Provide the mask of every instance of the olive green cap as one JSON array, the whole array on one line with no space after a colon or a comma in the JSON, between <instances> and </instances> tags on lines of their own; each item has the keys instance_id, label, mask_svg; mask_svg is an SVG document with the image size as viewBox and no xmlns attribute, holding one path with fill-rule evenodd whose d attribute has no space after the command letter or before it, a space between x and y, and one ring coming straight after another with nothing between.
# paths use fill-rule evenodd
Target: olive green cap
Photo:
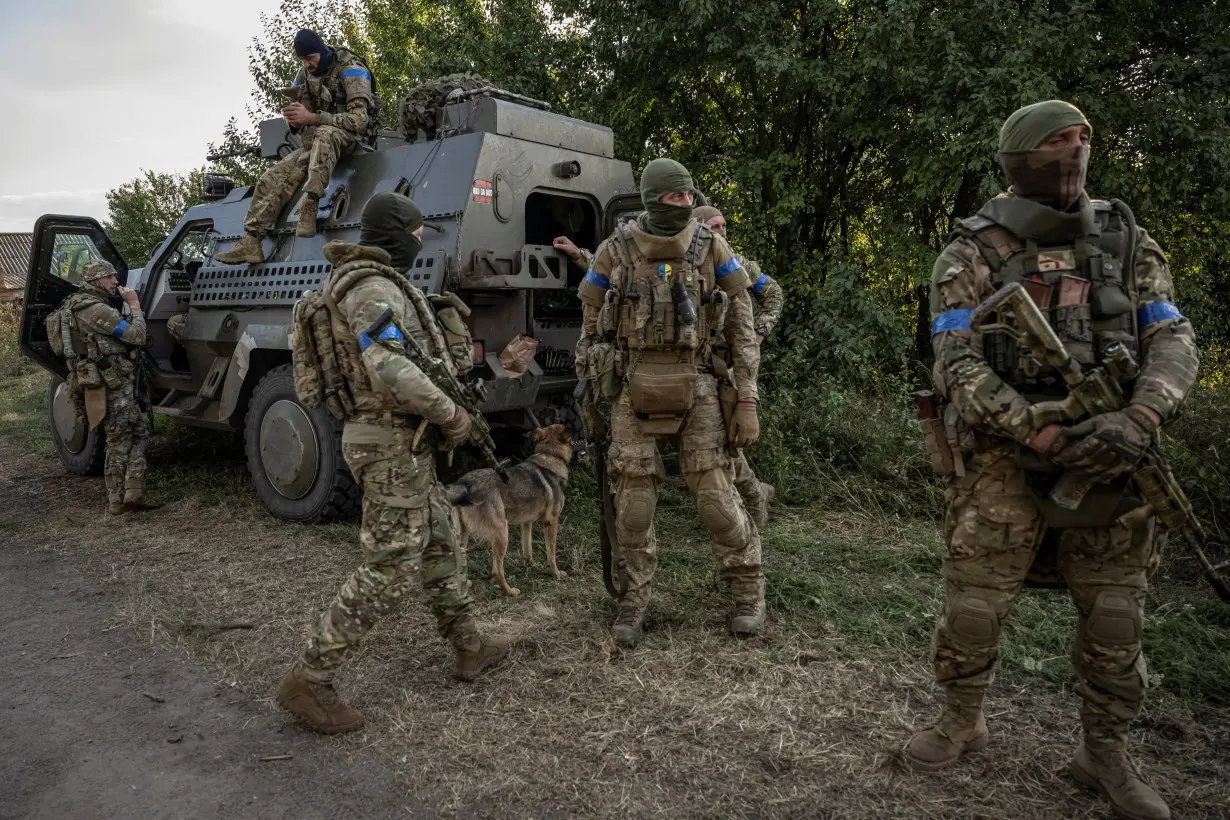
<instances>
[{"instance_id":1,"label":"olive green cap","mask_svg":"<svg viewBox=\"0 0 1230 820\"><path fill-rule=\"evenodd\" d=\"M1016 152L1036 149L1050 137L1062 129L1075 125L1083 125L1089 128L1092 136L1092 126L1080 109L1070 103L1060 100L1047 100L1022 107L1009 116L1000 129L998 152Z\"/></svg>"}]
</instances>

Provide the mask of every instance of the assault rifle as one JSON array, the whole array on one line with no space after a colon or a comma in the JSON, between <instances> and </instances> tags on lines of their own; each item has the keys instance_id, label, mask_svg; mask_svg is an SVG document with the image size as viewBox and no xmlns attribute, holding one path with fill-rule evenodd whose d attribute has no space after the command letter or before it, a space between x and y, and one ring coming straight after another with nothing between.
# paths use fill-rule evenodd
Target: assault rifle
<instances>
[{"instance_id":1,"label":"assault rifle","mask_svg":"<svg viewBox=\"0 0 1230 820\"><path fill-rule=\"evenodd\" d=\"M1010 283L997 291L970 314L970 328L978 333L1003 332L1028 348L1034 357L1060 372L1069 391L1066 399L1033 404L1030 409L1031 423L1036 431L1052 424L1074 423L1084 418L1125 409L1128 402L1123 385L1136 379L1140 369L1130 351L1117 342L1103 350L1104 365L1086 370L1071 356L1025 288L1019 283ZM1225 565L1213 566L1199 544L1206 537L1187 497L1176 480L1156 439L1130 475L1144 499L1144 504L1120 517L1119 523L1130 526L1156 516L1168 532L1185 541L1199 563L1221 601L1230 603L1230 586L1218 573ZM1052 490L1049 499L1064 509L1075 510L1095 483L1089 477L1070 471L1064 474ZM1004 322L1002 312L1010 311L1015 322Z\"/></svg>"},{"instance_id":2,"label":"assault rifle","mask_svg":"<svg viewBox=\"0 0 1230 820\"><path fill-rule=\"evenodd\" d=\"M600 545L604 585L611 596L619 598L624 590L624 562L619 552L617 542L613 535L615 524L615 512L606 469L606 454L610 439L605 417L598 403L589 379L580 379L574 391L573 399L594 453L594 462L600 506Z\"/></svg>"},{"instance_id":3,"label":"assault rifle","mask_svg":"<svg viewBox=\"0 0 1230 820\"><path fill-rule=\"evenodd\" d=\"M440 359L427 354L412 335L402 333L402 342L404 351L414 364L457 405L467 411L471 419L471 428L469 442L481 451L489 467L495 471L505 483L509 480L505 466L495 455L495 447L489 426L479 410L479 406L485 398L485 390L481 380L476 380L470 385L463 384L449 367ZM365 331L371 339L376 339L393 321L393 310L387 307Z\"/></svg>"}]
</instances>

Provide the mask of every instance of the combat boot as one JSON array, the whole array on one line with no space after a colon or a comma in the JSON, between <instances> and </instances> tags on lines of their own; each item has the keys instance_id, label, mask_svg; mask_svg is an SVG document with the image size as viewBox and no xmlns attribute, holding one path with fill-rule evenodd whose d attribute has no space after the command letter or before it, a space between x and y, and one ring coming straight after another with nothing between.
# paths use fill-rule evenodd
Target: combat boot
<instances>
[{"instance_id":1,"label":"combat boot","mask_svg":"<svg viewBox=\"0 0 1230 820\"><path fill-rule=\"evenodd\" d=\"M319 683L308 679L302 663L296 663L282 680L277 693L277 702L311 729L322 734L335 734L354 730L362 726L365 720L361 713L341 702L331 683Z\"/></svg>"},{"instance_id":2,"label":"combat boot","mask_svg":"<svg viewBox=\"0 0 1230 820\"><path fill-rule=\"evenodd\" d=\"M1069 772L1079 783L1102 794L1110 803L1118 816L1132 820L1169 820L1171 814L1167 805L1161 797L1142 777L1127 752L1121 749L1103 753L1093 753L1083 742L1069 766Z\"/></svg>"},{"instance_id":3,"label":"combat boot","mask_svg":"<svg viewBox=\"0 0 1230 820\"><path fill-rule=\"evenodd\" d=\"M496 667L506 659L509 653L509 646L506 640L478 636L469 641L467 647L458 649L452 672L454 678L467 682L475 680L487 670Z\"/></svg>"},{"instance_id":4,"label":"combat boot","mask_svg":"<svg viewBox=\"0 0 1230 820\"><path fill-rule=\"evenodd\" d=\"M123 502L117 501L109 502L107 510L110 515L116 516L125 514L130 511Z\"/></svg>"},{"instance_id":5,"label":"combat boot","mask_svg":"<svg viewBox=\"0 0 1230 820\"><path fill-rule=\"evenodd\" d=\"M764 584L763 577L751 580L741 579L732 579L732 588L734 595L735 605L730 617L729 626L731 634L740 637L754 637L759 635L763 627L765 619Z\"/></svg>"},{"instance_id":6,"label":"combat boot","mask_svg":"<svg viewBox=\"0 0 1230 820\"><path fill-rule=\"evenodd\" d=\"M307 238L315 236L317 232L317 215L319 204L319 197L307 193L303 198L299 213L295 236Z\"/></svg>"},{"instance_id":7,"label":"combat boot","mask_svg":"<svg viewBox=\"0 0 1230 820\"><path fill-rule=\"evenodd\" d=\"M635 647L639 642L642 632L642 625L644 614L643 610L632 606L621 606L616 619L611 629L611 635L616 644L622 647L629 648Z\"/></svg>"},{"instance_id":8,"label":"combat boot","mask_svg":"<svg viewBox=\"0 0 1230 820\"><path fill-rule=\"evenodd\" d=\"M246 263L247 264L259 264L265 261L261 247L261 238L245 233L231 250L224 253L215 255L214 259L217 263L227 265Z\"/></svg>"},{"instance_id":9,"label":"combat boot","mask_svg":"<svg viewBox=\"0 0 1230 820\"><path fill-rule=\"evenodd\" d=\"M143 488L139 487L131 487L126 489L123 504L126 512L139 511L146 511L159 509L162 505L148 501L144 494Z\"/></svg>"},{"instance_id":10,"label":"combat boot","mask_svg":"<svg viewBox=\"0 0 1230 820\"><path fill-rule=\"evenodd\" d=\"M947 767L956 762L963 752L981 750L989 744L989 731L981 708L961 710L948 705L936 725L914 734L904 747L903 756L908 766L915 771L936 771Z\"/></svg>"}]
</instances>

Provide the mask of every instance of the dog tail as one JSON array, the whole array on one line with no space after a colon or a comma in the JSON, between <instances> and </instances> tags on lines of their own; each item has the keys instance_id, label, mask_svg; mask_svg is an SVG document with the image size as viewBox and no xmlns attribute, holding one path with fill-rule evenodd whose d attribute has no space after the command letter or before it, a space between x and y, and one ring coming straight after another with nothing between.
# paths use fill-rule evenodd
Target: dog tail
<instances>
[{"instance_id":1,"label":"dog tail","mask_svg":"<svg viewBox=\"0 0 1230 820\"><path fill-rule=\"evenodd\" d=\"M471 506L476 502L471 495L471 489L468 485L460 483L447 485L444 489L445 496L449 503L455 507L466 507Z\"/></svg>"}]
</instances>

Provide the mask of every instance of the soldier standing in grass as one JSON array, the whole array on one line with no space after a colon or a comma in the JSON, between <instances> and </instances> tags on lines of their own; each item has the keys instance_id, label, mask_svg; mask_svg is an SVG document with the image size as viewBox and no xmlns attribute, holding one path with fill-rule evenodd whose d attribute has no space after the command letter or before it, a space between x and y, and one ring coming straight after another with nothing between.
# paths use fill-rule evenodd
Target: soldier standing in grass
<instances>
[{"instance_id":1,"label":"soldier standing in grass","mask_svg":"<svg viewBox=\"0 0 1230 820\"><path fill-rule=\"evenodd\" d=\"M400 602L417 575L442 633L457 652L452 671L455 678L469 682L507 657L507 643L481 636L472 615L463 548L452 526L450 509L435 475L434 436L420 440L415 433L424 419L439 430L443 448L451 449L468 440L472 420L406 354L402 341L410 334L434 356L446 356L444 335L423 295L404 278L421 247L422 214L410 199L394 192L375 195L363 210L359 244L330 241L323 252L333 267L323 292L336 301L336 315L332 315L333 343L354 408L346 420L342 438L342 455L364 494L360 540L364 561L346 582L310 632L304 652L279 685L277 701L315 731L329 734L353 730L364 724L362 714L340 701L331 683L340 667L375 623ZM388 308L393 318L374 339L366 331Z\"/></svg>"},{"instance_id":2,"label":"soldier standing in grass","mask_svg":"<svg viewBox=\"0 0 1230 820\"><path fill-rule=\"evenodd\" d=\"M658 557L653 518L664 471L658 447L661 440L677 441L684 482L695 498L723 579L730 583L735 604L728 624L735 635L758 635L764 621L764 592L759 535L735 489L729 446L746 447L758 438L757 385L759 350L755 340L748 274L724 240L692 217L695 187L688 171L674 160L658 159L647 164L639 186L646 213L633 222L623 223L599 248L578 293L583 304L584 328L577 350L578 367L611 406L611 441L608 463L614 488L615 534L627 567L627 580L611 635L619 645L632 646L639 641Z\"/></svg>"},{"instance_id":3,"label":"soldier standing in grass","mask_svg":"<svg viewBox=\"0 0 1230 820\"><path fill-rule=\"evenodd\" d=\"M780 285L770 276L762 271L758 263L740 256L740 260L748 273L752 294L755 300L755 318L756 344L761 345L778 322L784 306L784 294ZM734 458L735 485L760 530L766 526L768 518L768 505L774 493L772 485L761 482L750 467L743 450L739 450ZM706 205L693 209L693 216L723 238L727 238L727 222L721 211L715 207Z\"/></svg>"},{"instance_id":4,"label":"soldier standing in grass","mask_svg":"<svg viewBox=\"0 0 1230 820\"><path fill-rule=\"evenodd\" d=\"M374 145L378 126L377 106L371 73L362 58L344 48L330 48L315 31L303 29L295 36L294 49L303 64L291 89L295 101L281 111L292 127L304 129L301 146L266 171L256 185L244 224L245 234L232 249L215 257L220 264L258 264L264 261L261 241L300 186L304 184L304 195L297 222L296 235L307 238L315 235L318 207L339 157L352 153L359 144Z\"/></svg>"},{"instance_id":5,"label":"soldier standing in grass","mask_svg":"<svg viewBox=\"0 0 1230 820\"><path fill-rule=\"evenodd\" d=\"M1195 382L1198 362L1193 329L1174 304L1174 289L1165 256L1122 203L1091 201L1084 190L1092 127L1077 107L1055 99L1024 107L1010 116L1000 130L999 161L1013 187L957 226L955 236L934 265L931 288L936 384L957 412L947 414L965 474L951 479L946 498L945 606L935 632L933 661L937 681L945 690L945 709L935 725L912 736L903 752L910 767L933 771L953 764L963 752L983 749L990 739L982 703L992 676L1002 625L1038 557L1050 554L1076 605L1077 624L1072 656L1081 703L1082 743L1068 769L1077 781L1102 793L1120 816L1142 820L1163 820L1171 815L1163 799L1142 778L1127 751L1128 728L1141 711L1147 680L1141 645L1147 580L1159 563L1154 518L1121 522L1117 515L1140 504L1128 475L1155 438L1159 426L1176 413ZM1128 387L1130 406L1065 429L1053 424L1038 430L1031 422L1031 402L1066 396L1063 380L1000 334L973 335L969 312L1005 283L1023 281L1048 294L1042 307L1058 336L1085 367L1097 365L1113 342L1128 346L1140 363L1139 377ZM1101 481L1069 520L1058 521L1048 488L1064 469Z\"/></svg>"}]
</instances>

